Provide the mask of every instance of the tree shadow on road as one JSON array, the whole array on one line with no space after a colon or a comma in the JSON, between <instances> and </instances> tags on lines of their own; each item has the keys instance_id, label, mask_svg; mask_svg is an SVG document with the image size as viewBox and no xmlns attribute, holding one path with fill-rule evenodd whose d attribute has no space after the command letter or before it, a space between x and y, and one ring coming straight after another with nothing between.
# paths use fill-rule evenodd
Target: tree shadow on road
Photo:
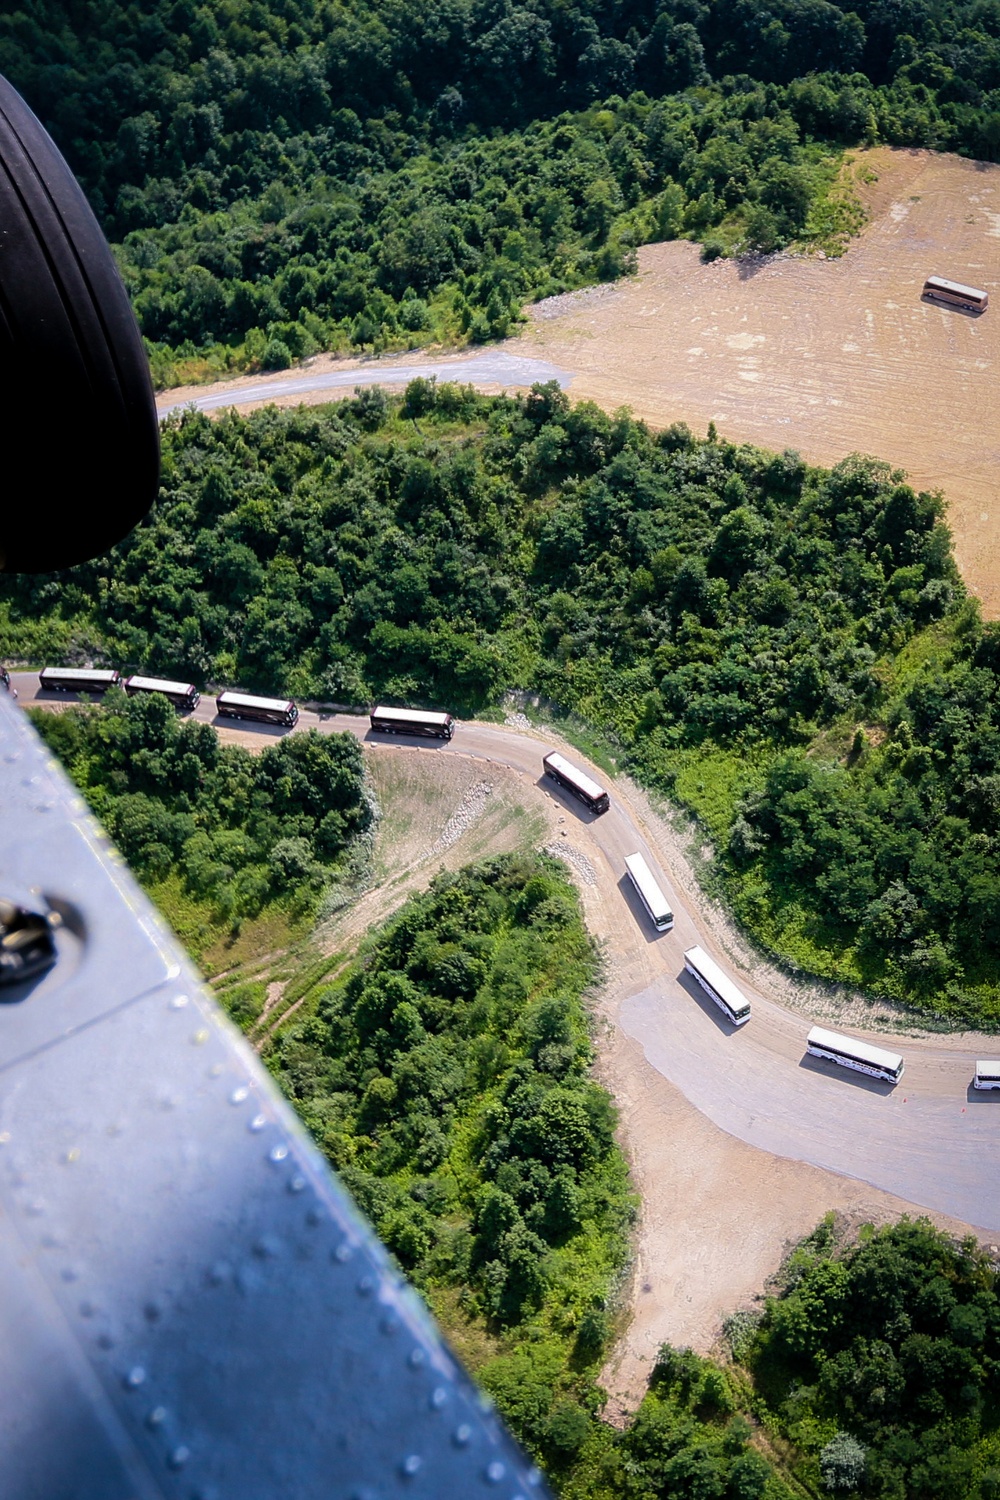
<instances>
[{"instance_id":1,"label":"tree shadow on road","mask_svg":"<svg viewBox=\"0 0 1000 1500\"><path fill-rule=\"evenodd\" d=\"M757 254L750 252L735 257L738 277L741 282L750 280L771 264L777 257L772 254Z\"/></svg>"}]
</instances>

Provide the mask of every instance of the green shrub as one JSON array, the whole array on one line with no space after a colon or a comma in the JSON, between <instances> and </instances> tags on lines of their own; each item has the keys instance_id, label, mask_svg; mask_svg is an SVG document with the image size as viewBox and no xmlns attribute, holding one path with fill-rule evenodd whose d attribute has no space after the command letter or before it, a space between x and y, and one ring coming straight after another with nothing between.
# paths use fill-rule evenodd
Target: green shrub
<instances>
[{"instance_id":1,"label":"green shrub","mask_svg":"<svg viewBox=\"0 0 1000 1500\"><path fill-rule=\"evenodd\" d=\"M261 367L266 371L277 371L289 368L294 360L288 344L277 338L271 338L266 345L260 360Z\"/></svg>"}]
</instances>

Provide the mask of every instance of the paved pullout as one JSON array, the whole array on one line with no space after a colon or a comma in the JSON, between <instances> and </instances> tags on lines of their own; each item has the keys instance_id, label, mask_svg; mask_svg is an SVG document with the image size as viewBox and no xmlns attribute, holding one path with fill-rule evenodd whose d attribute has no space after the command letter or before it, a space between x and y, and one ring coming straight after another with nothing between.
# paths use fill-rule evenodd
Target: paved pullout
<instances>
[{"instance_id":1,"label":"paved pullout","mask_svg":"<svg viewBox=\"0 0 1000 1500\"><path fill-rule=\"evenodd\" d=\"M352 733L381 753L461 754L515 770L526 779L525 793L562 801L573 845L590 863L606 909L620 913L595 935L604 941L608 972L617 981L615 1022L625 1036L641 1046L650 1065L722 1130L762 1150L861 1180L914 1205L950 1216L991 1235L1000 1235L1000 1198L994 1190L1000 1150L1000 1092L976 1093L971 1087L976 1042L970 1037L962 1047L944 1040L885 1038L886 1046L906 1055L906 1073L895 1088L805 1057L806 1020L745 980L700 922L671 874L651 832L621 786L613 786L611 811L596 818L541 776L542 736L481 722L461 723L451 743L373 736L364 716L303 711L297 728ZM683 950L699 942L735 976L753 1003L752 1022L735 1031L684 972ZM638 849L662 875L662 884L676 916L674 931L655 938L624 882L624 856ZM243 741L262 745L286 732L267 727L239 727L216 717L212 700L205 698L194 716ZM34 673L12 677L22 702L59 707L69 695L41 694ZM997 1042L983 1039L980 1056L997 1051Z\"/></svg>"}]
</instances>

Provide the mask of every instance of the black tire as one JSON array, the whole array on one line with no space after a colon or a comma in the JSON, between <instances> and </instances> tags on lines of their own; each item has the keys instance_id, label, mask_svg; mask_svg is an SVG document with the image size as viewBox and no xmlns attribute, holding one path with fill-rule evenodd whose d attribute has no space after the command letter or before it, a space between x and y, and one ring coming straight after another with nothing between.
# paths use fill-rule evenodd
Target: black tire
<instances>
[{"instance_id":1,"label":"black tire","mask_svg":"<svg viewBox=\"0 0 1000 1500\"><path fill-rule=\"evenodd\" d=\"M10 84L0 77L0 353L7 380L2 410L4 502L0 512L0 569L31 572L60 570L101 554L127 534L147 512L157 493L159 470L158 425L149 368L138 327L107 242L73 174L45 130Z\"/></svg>"}]
</instances>

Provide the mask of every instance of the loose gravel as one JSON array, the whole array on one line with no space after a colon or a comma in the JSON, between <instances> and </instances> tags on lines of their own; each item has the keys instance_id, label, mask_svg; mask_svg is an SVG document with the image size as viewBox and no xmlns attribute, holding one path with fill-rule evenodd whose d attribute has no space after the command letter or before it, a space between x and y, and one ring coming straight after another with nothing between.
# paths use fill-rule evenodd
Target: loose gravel
<instances>
[{"instance_id":1,"label":"loose gravel","mask_svg":"<svg viewBox=\"0 0 1000 1500\"><path fill-rule=\"evenodd\" d=\"M485 781L479 781L469 788L459 805L448 820L441 834L432 847L431 853L442 853L454 845L484 814L489 798L493 795L494 787L492 783Z\"/></svg>"},{"instance_id":2,"label":"loose gravel","mask_svg":"<svg viewBox=\"0 0 1000 1500\"><path fill-rule=\"evenodd\" d=\"M619 289L615 283L604 283L596 286L556 295L529 306L526 311L530 319L542 321L562 316L575 310L615 296Z\"/></svg>"},{"instance_id":3,"label":"loose gravel","mask_svg":"<svg viewBox=\"0 0 1000 1500\"><path fill-rule=\"evenodd\" d=\"M555 839L544 846L544 852L569 864L587 886L595 887L597 883L596 873L589 859L580 851L559 839Z\"/></svg>"}]
</instances>

